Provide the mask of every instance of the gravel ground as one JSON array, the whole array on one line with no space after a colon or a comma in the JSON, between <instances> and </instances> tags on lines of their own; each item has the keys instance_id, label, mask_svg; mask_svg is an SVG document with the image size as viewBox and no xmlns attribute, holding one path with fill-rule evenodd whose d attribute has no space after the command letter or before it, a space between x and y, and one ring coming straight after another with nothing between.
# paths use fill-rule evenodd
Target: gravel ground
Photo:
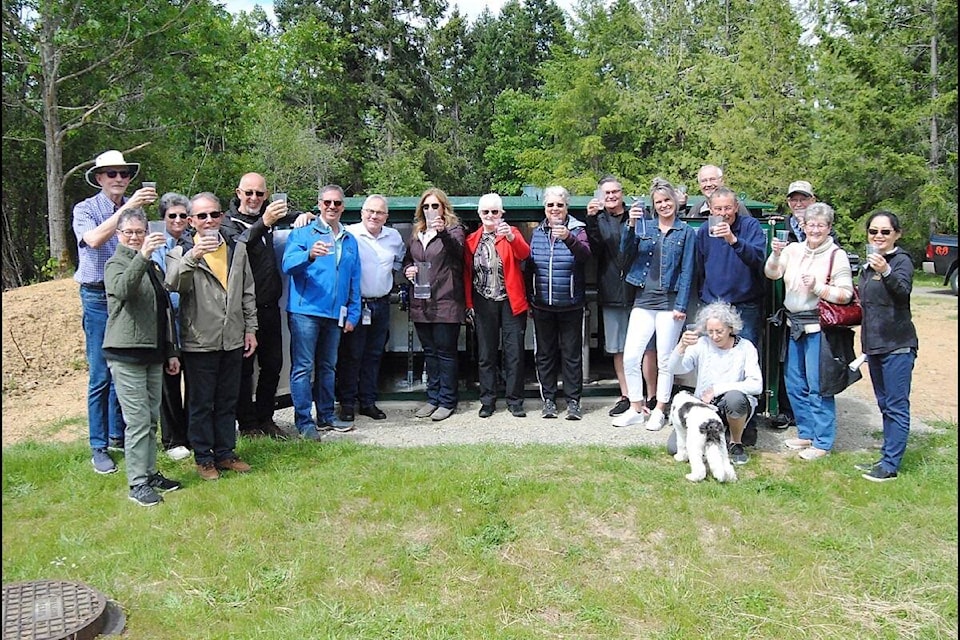
<instances>
[{"instance_id":1,"label":"gravel ground","mask_svg":"<svg viewBox=\"0 0 960 640\"><path fill-rule=\"evenodd\" d=\"M525 404L527 418L514 418L501 400L493 417L485 419L478 418L479 401L461 402L456 413L442 422L416 418L412 415L420 403L415 401L395 401L377 403L387 415L387 420L376 421L358 414L354 431L342 434L332 432L323 436L325 441L343 439L365 444L393 447L411 447L450 444L472 444L477 443L519 445L533 443L564 445L588 445L629 446L636 445L665 446L671 430L669 424L659 432L648 431L642 426L614 428L607 413L615 399L604 397L586 397L582 401L583 417L581 421L564 420L563 403L559 402L560 418L547 420L540 417L540 400L528 398ZM879 448L880 415L875 403L869 403L848 392L838 396L838 430L835 450L849 451ZM782 441L796 436L795 426L787 429L760 428L756 450L788 454ZM275 423L291 433L295 433L292 407L275 413ZM921 422L914 419L913 430L929 429Z\"/></svg>"}]
</instances>

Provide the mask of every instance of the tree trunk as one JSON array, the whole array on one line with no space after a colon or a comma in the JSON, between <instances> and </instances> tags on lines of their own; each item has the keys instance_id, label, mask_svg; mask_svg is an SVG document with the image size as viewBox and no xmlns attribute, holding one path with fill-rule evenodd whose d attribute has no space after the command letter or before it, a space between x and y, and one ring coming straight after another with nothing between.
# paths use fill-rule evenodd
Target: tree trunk
<instances>
[{"instance_id":1,"label":"tree trunk","mask_svg":"<svg viewBox=\"0 0 960 640\"><path fill-rule=\"evenodd\" d=\"M45 25L43 37L40 44L40 52L42 75L44 137L46 146L46 156L48 227L50 257L58 260L60 275L69 273L71 267L67 236L67 223L64 202L62 157L63 153L61 124L59 118L57 85L58 71L57 53L53 35L46 32L49 25Z\"/></svg>"}]
</instances>

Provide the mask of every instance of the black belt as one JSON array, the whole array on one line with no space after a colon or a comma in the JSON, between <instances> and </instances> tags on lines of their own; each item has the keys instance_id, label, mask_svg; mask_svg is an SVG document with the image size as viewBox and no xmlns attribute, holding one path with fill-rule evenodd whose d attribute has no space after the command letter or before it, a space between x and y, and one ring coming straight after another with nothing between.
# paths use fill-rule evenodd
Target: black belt
<instances>
[{"instance_id":1,"label":"black belt","mask_svg":"<svg viewBox=\"0 0 960 640\"><path fill-rule=\"evenodd\" d=\"M375 298L363 297L361 298L362 302L367 303L374 303L389 302L390 296L389 293L383 296Z\"/></svg>"},{"instance_id":2,"label":"black belt","mask_svg":"<svg viewBox=\"0 0 960 640\"><path fill-rule=\"evenodd\" d=\"M86 283L81 283L81 288L93 289L96 290L105 291L105 287L104 282L100 282Z\"/></svg>"}]
</instances>

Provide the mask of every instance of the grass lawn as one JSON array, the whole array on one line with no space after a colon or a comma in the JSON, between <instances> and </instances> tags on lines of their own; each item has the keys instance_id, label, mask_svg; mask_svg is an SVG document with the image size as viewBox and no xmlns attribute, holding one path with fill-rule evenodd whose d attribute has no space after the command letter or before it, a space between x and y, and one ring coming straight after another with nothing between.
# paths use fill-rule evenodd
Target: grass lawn
<instances>
[{"instance_id":1,"label":"grass lawn","mask_svg":"<svg viewBox=\"0 0 960 640\"><path fill-rule=\"evenodd\" d=\"M958 529L956 424L941 424L937 435L912 436L900 479L883 485L864 481L852 464L867 461L863 454L838 453L811 464L773 454L755 454L735 485L691 484L682 477L689 469L654 448L446 446L417 449L391 449L344 443L321 444L245 440L239 452L255 472L202 482L189 464L160 460L162 473L186 483L160 506L145 509L128 500L124 472L104 477L93 474L86 446L23 444L3 449L3 582L57 578L87 583L120 603L127 613L126 637L142 639L205 638L301 639L306 638L520 639L527 638L691 638L850 639L957 638Z\"/></svg>"}]
</instances>

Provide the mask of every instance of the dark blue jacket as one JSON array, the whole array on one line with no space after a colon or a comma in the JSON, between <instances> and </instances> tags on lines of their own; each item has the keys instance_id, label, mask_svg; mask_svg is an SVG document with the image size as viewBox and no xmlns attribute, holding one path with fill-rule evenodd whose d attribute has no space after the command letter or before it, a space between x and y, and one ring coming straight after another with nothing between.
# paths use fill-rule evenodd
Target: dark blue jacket
<instances>
[{"instance_id":1,"label":"dark blue jacket","mask_svg":"<svg viewBox=\"0 0 960 640\"><path fill-rule=\"evenodd\" d=\"M586 301L585 286L585 264L592 257L584 223L568 215L565 223L571 234L563 241L552 241L550 233L550 228L545 219L532 233L530 245L531 252L528 261L528 269L531 273L531 281L529 289L531 305L537 308L574 308L584 306Z\"/></svg>"},{"instance_id":2,"label":"dark blue jacket","mask_svg":"<svg viewBox=\"0 0 960 640\"><path fill-rule=\"evenodd\" d=\"M764 297L765 285L764 266L766 258L766 237L758 220L752 217L745 217L738 215L731 226L731 230L737 241L731 246L724 238L710 237L708 225L703 224L698 231L696 240L697 254L697 280L700 284L699 297L702 302L709 303L722 300L734 305L759 301Z\"/></svg>"},{"instance_id":3,"label":"dark blue jacket","mask_svg":"<svg viewBox=\"0 0 960 640\"><path fill-rule=\"evenodd\" d=\"M626 277L627 282L638 287L645 285L654 248L657 243L662 243L660 272L664 290L676 293L676 311L686 313L693 283L695 268L695 247L696 231L678 218L674 218L673 225L665 234L661 234L657 220L637 220L637 228L624 225L621 240L621 250L625 255L624 262L631 265Z\"/></svg>"}]
</instances>

